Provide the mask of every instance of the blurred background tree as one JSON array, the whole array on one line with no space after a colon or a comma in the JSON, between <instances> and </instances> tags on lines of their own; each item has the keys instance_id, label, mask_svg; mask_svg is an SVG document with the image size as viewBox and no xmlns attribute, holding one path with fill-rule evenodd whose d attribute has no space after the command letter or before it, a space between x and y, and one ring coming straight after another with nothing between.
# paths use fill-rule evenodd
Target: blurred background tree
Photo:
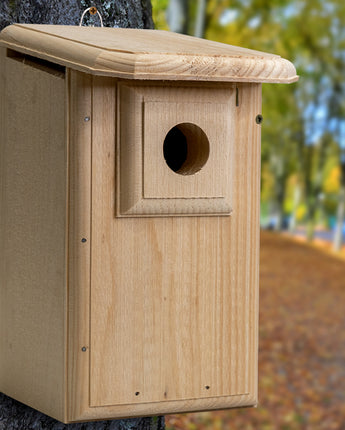
<instances>
[{"instance_id":1,"label":"blurred background tree","mask_svg":"<svg viewBox=\"0 0 345 430\"><path fill-rule=\"evenodd\" d=\"M261 213L263 226L278 230L289 228L292 232L302 226L308 239L313 240L316 229L328 230L337 251L343 242L345 206L345 83L343 78L345 67L345 2L339 0L152 0L154 22L157 29L167 29L234 45L275 53L290 60L296 65L300 78L299 83L288 86L263 85L264 126L262 130L262 198Z\"/></svg>"}]
</instances>

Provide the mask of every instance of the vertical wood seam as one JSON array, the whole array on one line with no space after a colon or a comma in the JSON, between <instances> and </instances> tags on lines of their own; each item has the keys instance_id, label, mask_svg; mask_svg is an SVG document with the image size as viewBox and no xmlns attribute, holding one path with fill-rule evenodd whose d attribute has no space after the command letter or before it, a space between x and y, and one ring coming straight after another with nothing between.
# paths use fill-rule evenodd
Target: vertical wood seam
<instances>
[{"instance_id":1,"label":"vertical wood seam","mask_svg":"<svg viewBox=\"0 0 345 430\"><path fill-rule=\"evenodd\" d=\"M91 381L92 357L91 353L92 337L92 329L91 325L92 319L92 305L91 301L92 289L92 222L93 210L92 189L93 181L92 183L93 173L93 161L94 146L93 148L94 142L93 135L95 127L94 126L94 119L95 115L94 108L94 82L95 78L93 75L91 78L91 127L90 134L91 138L90 147L90 170L89 187L90 210L89 241L90 245L89 262L89 277L90 281L89 286L89 341L88 349L89 359L88 382L88 406L90 409L91 403Z\"/></svg>"},{"instance_id":2,"label":"vertical wood seam","mask_svg":"<svg viewBox=\"0 0 345 430\"><path fill-rule=\"evenodd\" d=\"M91 92L92 88L90 76L76 71L70 71L70 121L71 125L70 134L70 189L69 260L70 264L69 271L70 286L69 291L69 325L68 330L69 334L68 379L68 397L69 405L68 418L69 422L78 420L89 409L89 387L90 347L89 318L88 313L90 309L90 272L87 268L90 264L90 211L91 157L91 123L92 119ZM89 123L82 122L86 116L91 116ZM83 236L87 239L85 244L80 243ZM83 346L87 347L86 352L80 352Z\"/></svg>"},{"instance_id":3,"label":"vertical wood seam","mask_svg":"<svg viewBox=\"0 0 345 430\"><path fill-rule=\"evenodd\" d=\"M70 255L69 244L70 222L70 153L69 155L70 147L70 69L66 68L65 83L65 110L66 132L66 189L66 221L65 244L65 262L66 266L65 273L65 280L66 284L65 291L65 304L64 308L65 312L64 318L65 324L64 330L65 344L65 352L64 389L64 393L65 397L64 402L64 420L67 421L69 414L69 403L68 398L69 376L68 368L69 352L69 295L70 287L69 278L70 264L69 259Z\"/></svg>"}]
</instances>

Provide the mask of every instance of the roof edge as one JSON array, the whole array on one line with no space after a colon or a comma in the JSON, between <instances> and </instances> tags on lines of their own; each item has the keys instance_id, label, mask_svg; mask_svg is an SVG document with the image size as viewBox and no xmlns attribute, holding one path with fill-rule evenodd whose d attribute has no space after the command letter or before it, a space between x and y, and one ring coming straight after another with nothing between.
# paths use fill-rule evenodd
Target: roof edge
<instances>
[{"instance_id":1,"label":"roof edge","mask_svg":"<svg viewBox=\"0 0 345 430\"><path fill-rule=\"evenodd\" d=\"M206 81L269 83L292 83L298 80L295 67L292 63L278 56L265 56L261 57L216 55L218 56L185 54L135 53L105 50L95 46L85 45L76 41L63 39L50 34L37 31L31 31L26 27L15 24L4 29L0 35L0 44L9 48L80 71L95 75L109 76L128 79Z\"/></svg>"}]
</instances>

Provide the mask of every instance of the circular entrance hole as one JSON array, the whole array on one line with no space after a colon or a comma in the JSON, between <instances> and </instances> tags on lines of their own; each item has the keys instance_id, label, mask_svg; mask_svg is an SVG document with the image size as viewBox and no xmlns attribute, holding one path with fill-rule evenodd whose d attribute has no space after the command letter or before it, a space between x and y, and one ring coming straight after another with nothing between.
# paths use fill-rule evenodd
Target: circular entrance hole
<instances>
[{"instance_id":1,"label":"circular entrance hole","mask_svg":"<svg viewBox=\"0 0 345 430\"><path fill-rule=\"evenodd\" d=\"M163 146L163 154L166 162L170 169L179 174L184 175L192 175L200 171L207 161L209 157L209 141L204 131L196 125L191 123L180 123L172 128L166 135Z\"/></svg>"}]
</instances>

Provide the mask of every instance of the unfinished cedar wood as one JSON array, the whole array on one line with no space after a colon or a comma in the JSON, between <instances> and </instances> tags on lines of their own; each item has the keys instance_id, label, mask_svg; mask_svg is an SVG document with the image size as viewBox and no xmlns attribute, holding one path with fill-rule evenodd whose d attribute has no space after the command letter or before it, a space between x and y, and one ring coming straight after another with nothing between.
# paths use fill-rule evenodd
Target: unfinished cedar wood
<instances>
[{"instance_id":1,"label":"unfinished cedar wood","mask_svg":"<svg viewBox=\"0 0 345 430\"><path fill-rule=\"evenodd\" d=\"M247 321L256 326L247 306L252 286L248 283L253 261L258 257L247 245L256 250L258 235L251 237L246 232L254 218L258 222L258 186L257 169L250 173L245 172L245 163L234 163L232 175L239 179L237 192L233 190L235 213L230 217L186 217L113 219L114 207L103 202L115 202L113 160L114 152L112 123L102 122L103 131L107 130L108 139L101 138L96 127L93 144L95 160L93 167L92 245L91 338L91 404L95 406L132 403L201 399L230 396L253 396L248 374L255 361L253 356L248 357L250 337ZM251 143L245 133L240 139L243 146L232 149L234 159L259 156L259 127L253 122ZM256 86L248 91L243 110L250 108L253 119L260 103L260 88ZM112 342L109 327L119 327L117 342ZM104 112L115 109L110 105L103 105ZM112 289L114 279L122 288ZM104 303L112 303L105 312ZM244 202L240 203L243 192L246 196ZM236 285L232 285L231 277L236 278ZM245 189L244 182L251 186L250 190ZM103 83L98 77L94 84ZM97 94L105 94L96 87ZM133 314L128 315L128 309L134 310ZM247 242L242 244L243 234Z\"/></svg>"},{"instance_id":2,"label":"unfinished cedar wood","mask_svg":"<svg viewBox=\"0 0 345 430\"><path fill-rule=\"evenodd\" d=\"M6 56L6 49L1 48L1 90L0 99L5 100L1 110L1 169L0 238L1 248L0 277L1 281L0 318L0 391L43 411L55 417L64 418L65 361L66 326L67 222L67 159L65 105L65 80L63 75L50 73L23 64Z\"/></svg>"},{"instance_id":3,"label":"unfinished cedar wood","mask_svg":"<svg viewBox=\"0 0 345 430\"><path fill-rule=\"evenodd\" d=\"M119 105L118 109L120 137L117 189L118 203L117 216L147 216L159 214L169 216L173 214L186 215L190 214L211 215L230 214L233 183L234 177L226 173L233 170L233 145L228 139L235 129L236 91L235 84L199 86L155 85L131 84L121 82L118 87ZM162 156L162 144L168 131L176 125L176 124L194 124L199 129L190 129L190 140L197 141L200 146L198 159L191 160L191 164L198 170L197 174L177 174L164 163L160 163ZM203 148L197 130L203 130L208 140ZM204 165L204 156L207 161ZM188 165L184 167L189 170Z\"/></svg>"},{"instance_id":4,"label":"unfinished cedar wood","mask_svg":"<svg viewBox=\"0 0 345 430\"><path fill-rule=\"evenodd\" d=\"M44 26L13 25L1 33L1 149L1 267L1 314L0 389L7 394L65 422L159 414L255 405L257 401L257 349L260 152L260 127L254 119L261 111L261 81L291 82L297 79L293 66L279 57L165 32ZM163 141L170 127L182 122L191 123L206 131L210 147L207 162L198 174L180 175L170 170L162 154Z\"/></svg>"}]
</instances>

